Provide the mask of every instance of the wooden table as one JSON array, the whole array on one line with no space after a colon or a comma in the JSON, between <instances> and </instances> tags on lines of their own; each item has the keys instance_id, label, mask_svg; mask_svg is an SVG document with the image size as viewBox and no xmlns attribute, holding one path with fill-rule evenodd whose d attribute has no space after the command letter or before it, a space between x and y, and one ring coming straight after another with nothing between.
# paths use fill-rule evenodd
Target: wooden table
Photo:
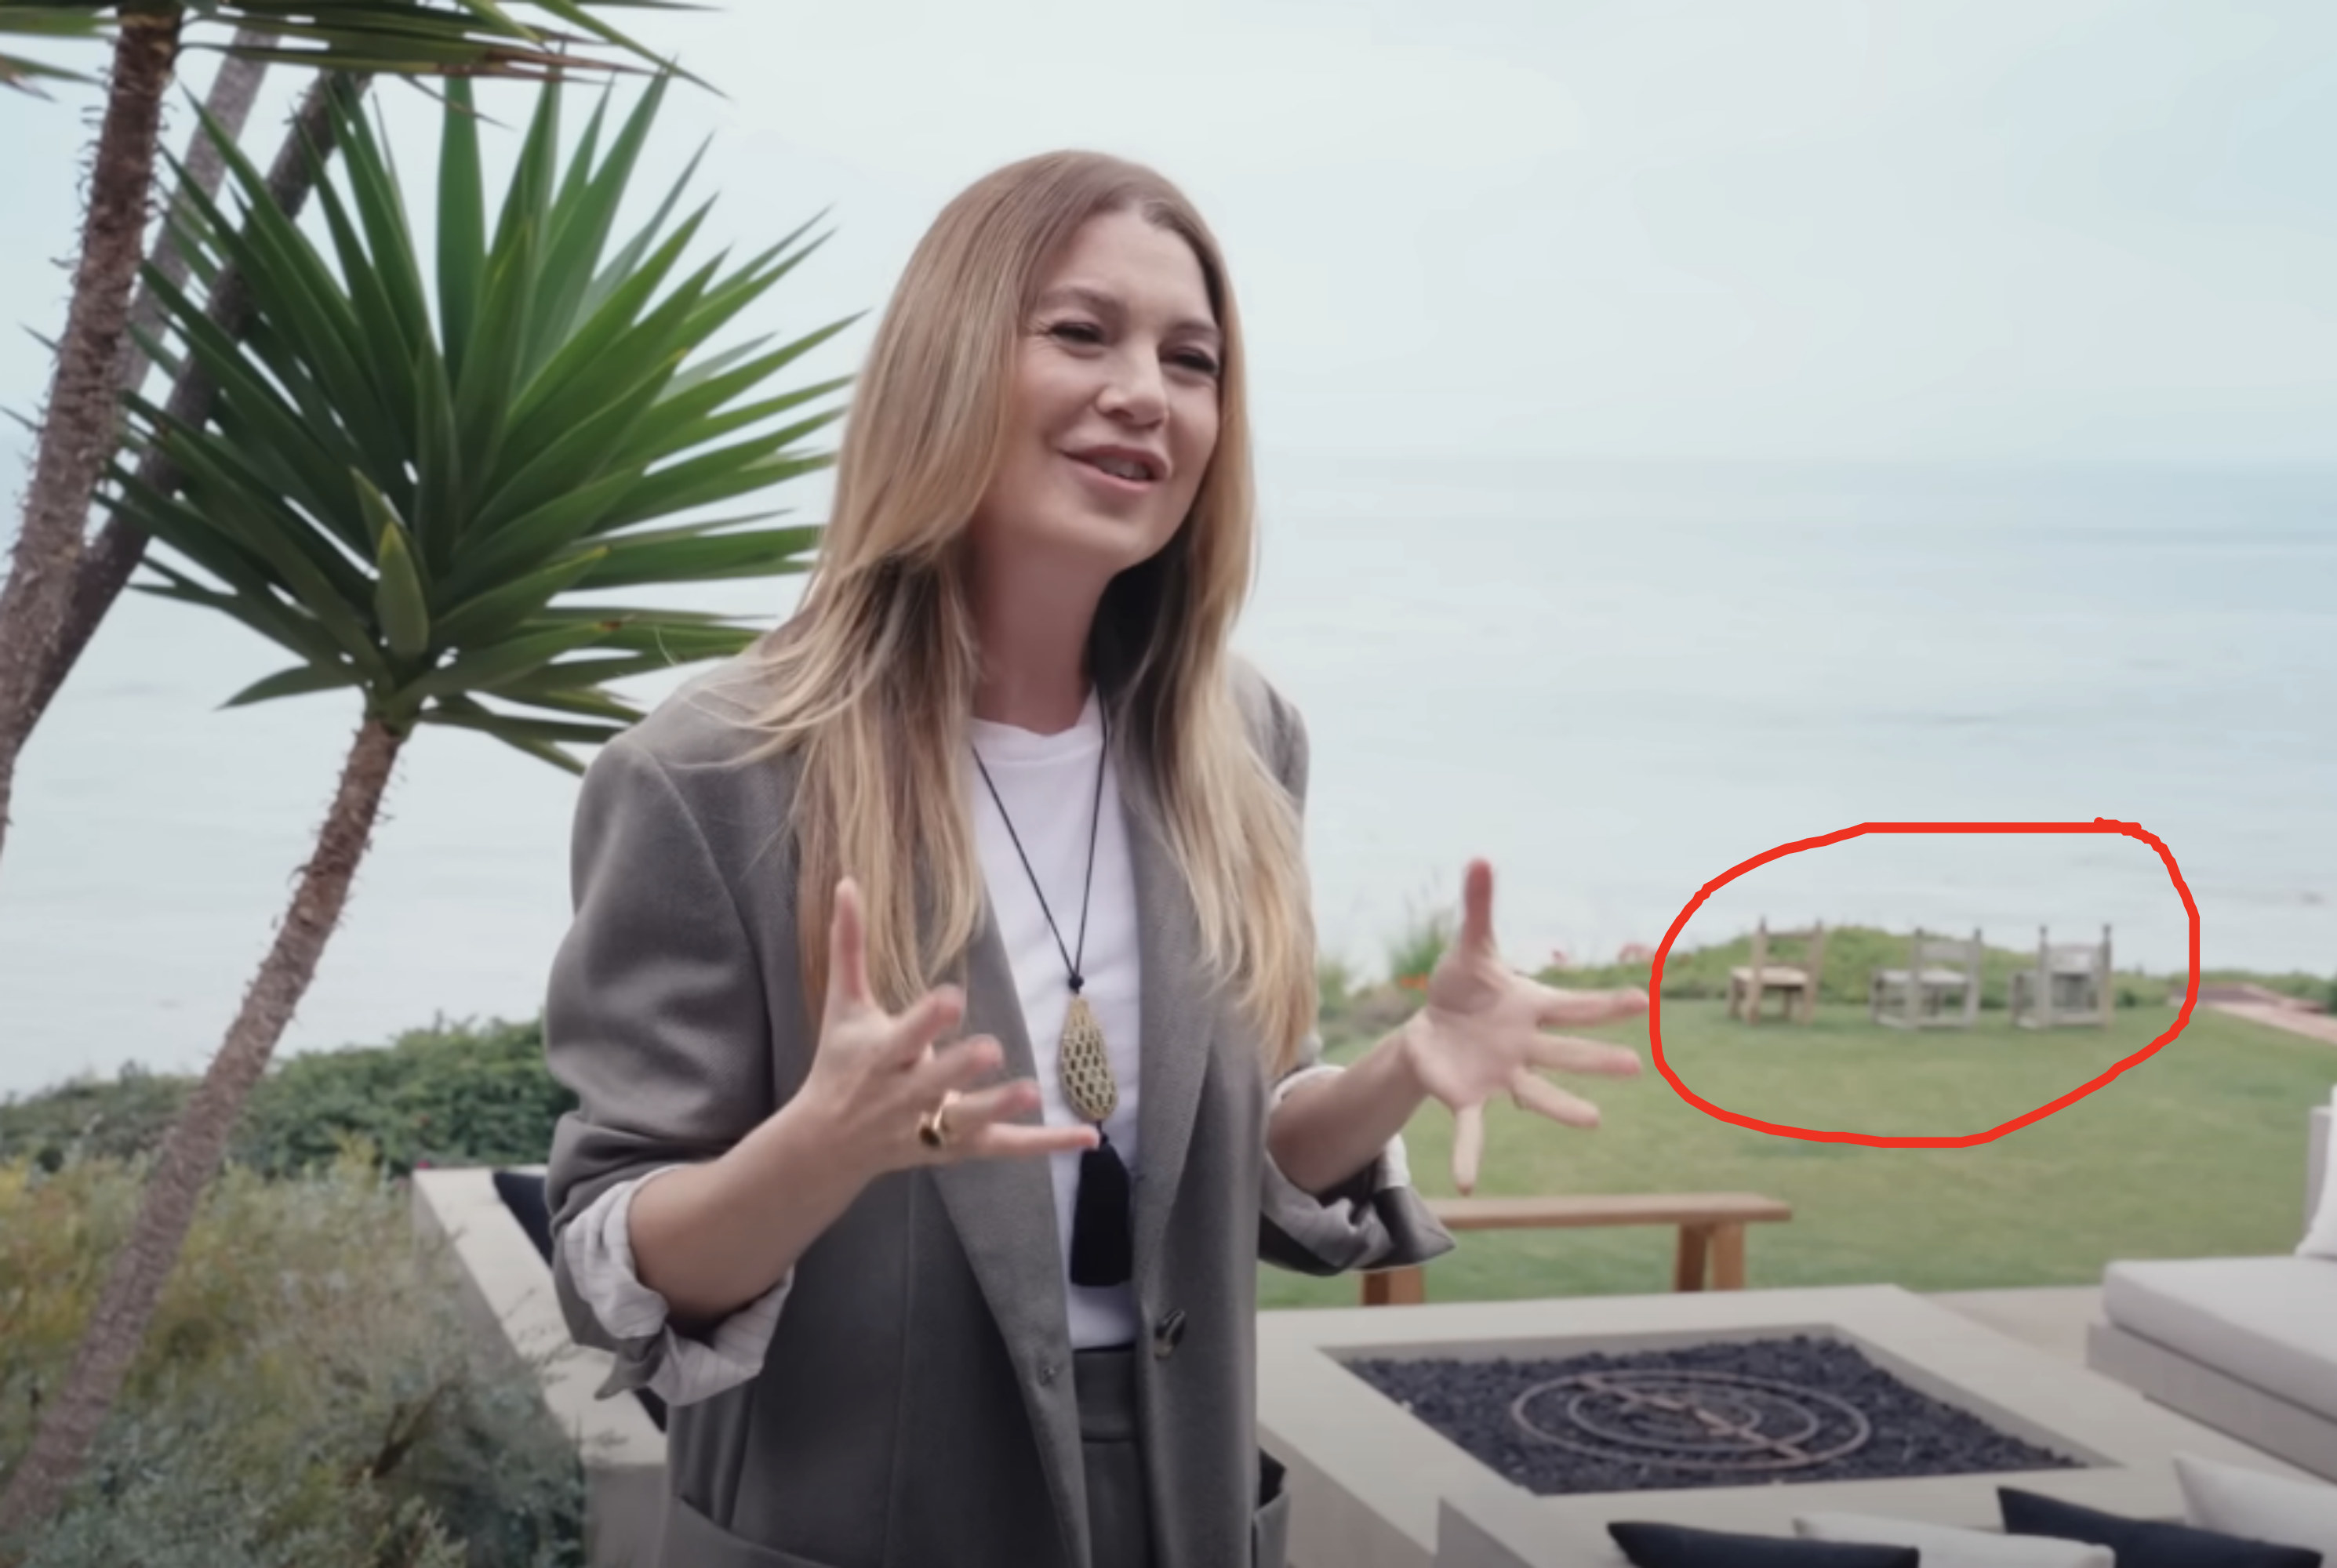
<instances>
[{"instance_id":1,"label":"wooden table","mask_svg":"<svg viewBox=\"0 0 2337 1568\"><path fill-rule=\"evenodd\" d=\"M1605 1194L1540 1197L1442 1198L1427 1200L1433 1213L1451 1231L1574 1228L1622 1225L1671 1225L1679 1228L1673 1288L1681 1290L1727 1290L1745 1287L1745 1226L1750 1223L1785 1222L1793 1216L1789 1203L1748 1192L1704 1193ZM1425 1301L1425 1268L1412 1267L1365 1273L1361 1277L1364 1305L1417 1304Z\"/></svg>"}]
</instances>

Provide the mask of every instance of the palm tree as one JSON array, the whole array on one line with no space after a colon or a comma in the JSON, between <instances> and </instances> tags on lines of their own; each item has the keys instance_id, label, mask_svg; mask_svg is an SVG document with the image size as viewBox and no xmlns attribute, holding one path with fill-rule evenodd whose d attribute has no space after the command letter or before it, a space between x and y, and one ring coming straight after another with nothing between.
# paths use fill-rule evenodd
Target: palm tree
<instances>
[{"instance_id":1,"label":"palm tree","mask_svg":"<svg viewBox=\"0 0 2337 1568\"><path fill-rule=\"evenodd\" d=\"M196 426L135 398L136 442L168 454L185 483L166 494L116 469L123 510L181 560L152 562L146 591L230 614L287 650L292 664L230 698L233 705L347 689L364 709L337 788L279 929L207 1075L161 1150L132 1236L115 1263L73 1368L0 1503L0 1541L47 1517L94 1439L243 1104L304 992L342 910L399 748L424 725L474 730L572 770L571 747L604 742L640 716L605 683L744 648L751 628L717 613L611 605L603 591L801 570L819 534L815 526L765 526L777 512L678 521L826 465L804 442L836 417L840 379L766 394L769 378L848 324L841 320L774 347L768 337L703 354L709 342L816 248L802 229L735 268L720 258L680 273L707 208L672 224L678 188L639 230L612 248L617 209L668 82L660 75L603 146L605 99L561 168L557 89L541 95L491 235L468 85L451 83L442 127L434 304L378 134L346 100L335 105L342 176L316 187L327 240L314 243L270 205L259 172L227 148L242 224L198 195L186 240L200 271L239 268L256 308L242 343L227 340L183 290L156 280L173 330L220 388L208 424Z\"/></svg>"},{"instance_id":2,"label":"palm tree","mask_svg":"<svg viewBox=\"0 0 2337 1568\"><path fill-rule=\"evenodd\" d=\"M594 40L650 58L642 49L587 11L622 0L533 0L537 8L578 33L551 34L519 23L493 0L125 0L115 3L0 3L0 36L112 39L112 63L64 333L60 340L23 518L0 598L0 847L5 847L16 760L62 670L54 667L83 566L84 521L120 437L121 380L133 368L128 324L153 181L162 96L172 78L187 23L233 27L225 52L251 61L284 60L348 73L494 74L550 81L594 63L570 48ZM0 84L33 91L42 80L76 79L75 72L0 52Z\"/></svg>"}]
</instances>

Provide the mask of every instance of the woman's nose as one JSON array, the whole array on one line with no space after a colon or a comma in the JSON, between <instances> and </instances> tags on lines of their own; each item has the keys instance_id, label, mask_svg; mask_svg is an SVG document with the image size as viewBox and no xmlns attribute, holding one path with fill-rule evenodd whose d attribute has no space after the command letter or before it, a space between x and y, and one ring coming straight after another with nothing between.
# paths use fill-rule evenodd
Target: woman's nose
<instances>
[{"instance_id":1,"label":"woman's nose","mask_svg":"<svg viewBox=\"0 0 2337 1568\"><path fill-rule=\"evenodd\" d=\"M1142 424L1160 418L1166 404L1165 382L1156 356L1147 353L1115 356L1100 404L1105 411Z\"/></svg>"}]
</instances>

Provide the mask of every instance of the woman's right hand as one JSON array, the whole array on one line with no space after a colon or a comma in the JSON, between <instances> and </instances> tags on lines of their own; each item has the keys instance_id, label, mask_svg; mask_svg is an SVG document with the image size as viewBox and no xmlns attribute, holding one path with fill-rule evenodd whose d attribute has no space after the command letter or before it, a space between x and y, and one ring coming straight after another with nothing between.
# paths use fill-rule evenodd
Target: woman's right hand
<instances>
[{"instance_id":1,"label":"woman's right hand","mask_svg":"<svg viewBox=\"0 0 2337 1568\"><path fill-rule=\"evenodd\" d=\"M846 877L838 885L830 932L827 998L813 1063L799 1095L828 1143L867 1175L972 1158L1040 1155L1093 1148L1099 1140L1091 1127L1033 1125L1014 1120L1041 1105L1039 1086L1029 1077L973 1088L1003 1064L1003 1049L993 1037L977 1036L942 1051L934 1047L963 1018L964 998L957 987L936 988L899 1015L888 1014L875 1002L868 981L864 921L856 882ZM948 1141L940 1148L928 1147L918 1135L919 1120L954 1091L947 1116Z\"/></svg>"}]
</instances>

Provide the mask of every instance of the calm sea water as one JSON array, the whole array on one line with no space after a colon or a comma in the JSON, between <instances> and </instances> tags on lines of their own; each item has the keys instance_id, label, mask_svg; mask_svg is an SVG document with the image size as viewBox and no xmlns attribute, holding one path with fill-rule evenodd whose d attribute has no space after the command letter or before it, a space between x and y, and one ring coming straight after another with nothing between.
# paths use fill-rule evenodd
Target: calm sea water
<instances>
[{"instance_id":1,"label":"calm sea water","mask_svg":"<svg viewBox=\"0 0 2337 1568\"><path fill-rule=\"evenodd\" d=\"M1867 821L2134 821L2164 839L2196 899L2207 964L2337 969L2337 474L2322 472L1336 462L1286 458L1266 464L1264 570L1241 642L1306 712L1315 746L1309 844L1325 945L1370 967L1410 912L1452 897L1469 854L1494 860L1502 945L1521 964L1657 940L1706 881L1769 847ZM213 1050L280 915L356 719L329 696L220 714L217 702L285 661L251 635L199 613L138 597L111 620L28 755L0 881L0 1094L129 1062L191 1070ZM376 1040L436 1016L531 1015L564 920L570 778L476 736L431 732L410 748L351 907L285 1048ZM1682 940L1722 937L1761 916L1971 929L2008 946L2114 925L2120 962L2180 968L2189 925L2163 863L2124 837L1869 839L1774 862L1716 894ZM785 613L795 590L748 585L724 601Z\"/></svg>"}]
</instances>

